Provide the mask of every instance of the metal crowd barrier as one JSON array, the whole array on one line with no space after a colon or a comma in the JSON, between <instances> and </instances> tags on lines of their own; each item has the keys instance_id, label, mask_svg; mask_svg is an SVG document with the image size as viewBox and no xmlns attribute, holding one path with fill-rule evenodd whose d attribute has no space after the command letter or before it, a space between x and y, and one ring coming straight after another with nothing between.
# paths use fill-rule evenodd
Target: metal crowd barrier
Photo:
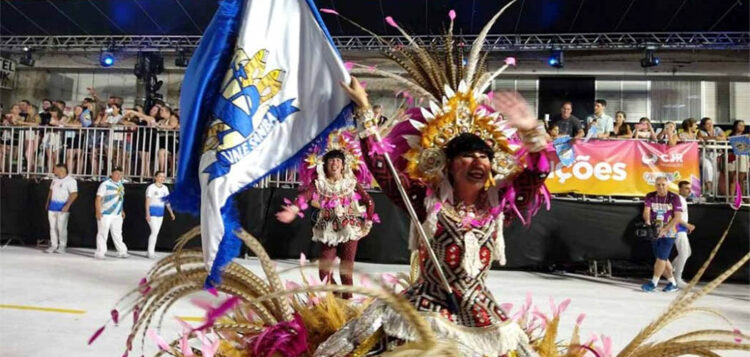
<instances>
[{"instance_id":1,"label":"metal crowd barrier","mask_svg":"<svg viewBox=\"0 0 750 357\"><path fill-rule=\"evenodd\" d=\"M55 164L66 163L69 174L78 179L101 180L109 175L115 166L122 167L124 176L128 181L145 182L150 181L156 171L163 171L169 179L173 179L176 169L176 159L179 148L179 131L145 127L131 127L121 126L109 128L67 128L44 126L33 127L11 126L0 126L0 176L19 176L28 178L51 177Z\"/></svg>"},{"instance_id":2,"label":"metal crowd barrier","mask_svg":"<svg viewBox=\"0 0 750 357\"><path fill-rule=\"evenodd\" d=\"M132 182L149 182L156 171L163 171L171 182L174 178L179 141L179 131L145 127L77 128L0 126L0 176L20 176L28 178L51 177L55 164L65 162L72 177L80 179L101 180L110 174L113 167L120 166L126 179ZM748 174L748 156L735 157L730 163L731 146L725 141L700 142L699 152L703 193L701 200L710 202L733 203L735 198L734 181L739 180L744 196L750 194L750 178ZM257 188L292 188L300 184L296 170L291 169L265 177L257 184ZM606 201L633 201L634 197L609 197L578 195L562 195L563 198Z\"/></svg>"}]
</instances>

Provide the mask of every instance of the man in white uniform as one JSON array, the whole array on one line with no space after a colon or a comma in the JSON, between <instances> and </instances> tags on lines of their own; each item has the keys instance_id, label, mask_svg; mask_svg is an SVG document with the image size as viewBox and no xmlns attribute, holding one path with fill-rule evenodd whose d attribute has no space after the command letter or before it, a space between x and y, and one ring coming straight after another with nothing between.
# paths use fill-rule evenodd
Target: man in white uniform
<instances>
[{"instance_id":1,"label":"man in white uniform","mask_svg":"<svg viewBox=\"0 0 750 357\"><path fill-rule=\"evenodd\" d=\"M681 220L678 224L675 245L678 254L672 262L674 269L674 275L677 282L677 286L681 288L687 286L686 282L682 280L682 274L687 260L691 254L691 249L687 234L691 233L696 227L688 222L688 211L686 198L691 194L691 186L689 181L681 181L679 184L679 194L683 209Z\"/></svg>"},{"instance_id":2,"label":"man in white uniform","mask_svg":"<svg viewBox=\"0 0 750 357\"><path fill-rule=\"evenodd\" d=\"M112 171L109 179L101 183L97 191L95 203L98 230L97 237L97 247L95 255L95 259L104 259L107 249L107 241L109 233L111 233L113 242L118 252L117 258L125 258L129 257L126 246L123 242L122 237L122 225L125 214L123 209L124 197L124 186L122 182L122 169L116 166Z\"/></svg>"},{"instance_id":3,"label":"man in white uniform","mask_svg":"<svg viewBox=\"0 0 750 357\"><path fill-rule=\"evenodd\" d=\"M55 178L52 180L46 203L50 228L50 246L44 253L64 253L67 245L67 226L69 215L69 210L72 204L77 199L77 184L76 180L69 176L65 164L57 164L54 169Z\"/></svg>"},{"instance_id":4,"label":"man in white uniform","mask_svg":"<svg viewBox=\"0 0 750 357\"><path fill-rule=\"evenodd\" d=\"M150 234L148 244L148 257L151 259L155 258L155 247L159 231L162 225L165 207L169 212L172 220L175 220L175 216L168 202L163 201L169 195L169 191L167 187L164 183L166 178L164 172L157 171L154 179L154 183L148 186L146 190L145 210L146 218L150 228Z\"/></svg>"}]
</instances>

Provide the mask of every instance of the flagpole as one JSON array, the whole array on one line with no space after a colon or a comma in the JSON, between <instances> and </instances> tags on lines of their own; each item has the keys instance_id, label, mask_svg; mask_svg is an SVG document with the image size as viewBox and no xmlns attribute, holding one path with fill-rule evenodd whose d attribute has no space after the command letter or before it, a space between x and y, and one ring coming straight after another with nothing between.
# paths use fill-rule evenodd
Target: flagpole
<instances>
[{"instance_id":1,"label":"flagpole","mask_svg":"<svg viewBox=\"0 0 750 357\"><path fill-rule=\"evenodd\" d=\"M427 236L424 230L408 195L402 184L397 171L388 153L384 152L384 157L387 165L390 171L406 208L422 242L428 253L430 259L434 264L443 287L448 294L449 301L448 302L449 307L453 313L457 313L459 304L453 290L449 284L438 259L434 251L431 247ZM382 139L377 129L374 134L378 142L382 144Z\"/></svg>"},{"instance_id":2,"label":"flagpole","mask_svg":"<svg viewBox=\"0 0 750 357\"><path fill-rule=\"evenodd\" d=\"M455 294L449 284L441 267L441 265L434 251L430 246L429 241L408 195L400 180L398 173L389 156L388 152L384 152L384 158L389 169L407 210L417 230L419 236L428 253L430 259L434 264L444 289L448 294L448 306L452 313L457 313L459 305ZM536 356L522 342L518 346L523 356L529 357ZM382 144L382 139L378 130L375 130L374 136L378 142ZM505 316L509 316L507 312L501 307L499 307L502 312Z\"/></svg>"}]
</instances>

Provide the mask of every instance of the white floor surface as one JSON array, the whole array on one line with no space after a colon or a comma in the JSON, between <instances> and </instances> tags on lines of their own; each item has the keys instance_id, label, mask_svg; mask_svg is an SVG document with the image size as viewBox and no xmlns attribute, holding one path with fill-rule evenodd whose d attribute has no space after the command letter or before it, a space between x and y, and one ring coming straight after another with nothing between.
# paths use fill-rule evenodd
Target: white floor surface
<instances>
[{"instance_id":1,"label":"white floor surface","mask_svg":"<svg viewBox=\"0 0 750 357\"><path fill-rule=\"evenodd\" d=\"M119 298L135 286L154 262L145 258L145 253L131 252L130 259L118 259L111 256L105 261L93 260L93 250L69 249L66 255L46 254L36 249L11 246L0 249L0 357L67 356L122 356L131 321L128 316L118 328L110 324L99 339L91 347L86 344L93 332L109 319L109 312ZM676 293L642 293L639 288L642 281L615 279L600 279L584 276L505 271L491 271L487 282L498 302L511 302L518 308L523 302L527 292L531 292L541 311L548 313L550 295L558 302L570 297L573 301L563 316L560 337L568 339L577 316L581 313L587 314L582 327L584 339L593 333L604 334L612 338L614 351L618 351L642 328L667 307ZM725 313L743 333L750 333L750 285L725 284L712 294L700 300L696 306L711 306ZM661 336L671 336L690 328L726 328L727 324L710 315L700 314L678 321L664 330ZM357 263L356 270L373 274L407 272L408 266ZM201 317L201 311L185 301L171 309L171 316ZM161 334L168 341L174 340L179 329L175 321L166 320ZM261 270L256 259L237 260L261 276ZM278 261L279 269L296 266L297 261ZM156 350L153 343L147 340L145 354L152 355ZM290 273L285 279L299 281L299 273ZM140 356L140 346L129 355ZM722 356L742 356L742 353L726 353ZM49 311L44 308L60 310Z\"/></svg>"}]
</instances>

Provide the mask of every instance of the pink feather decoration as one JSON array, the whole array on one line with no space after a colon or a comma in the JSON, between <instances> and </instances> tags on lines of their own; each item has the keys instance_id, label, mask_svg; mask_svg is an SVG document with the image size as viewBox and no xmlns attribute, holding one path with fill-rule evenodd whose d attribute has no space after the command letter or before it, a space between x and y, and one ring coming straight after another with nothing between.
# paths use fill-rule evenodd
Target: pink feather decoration
<instances>
[{"instance_id":1,"label":"pink feather decoration","mask_svg":"<svg viewBox=\"0 0 750 357\"><path fill-rule=\"evenodd\" d=\"M133 310L133 318L134 324L138 324L137 323L139 319L140 309L140 307L136 305Z\"/></svg>"},{"instance_id":2,"label":"pink feather decoration","mask_svg":"<svg viewBox=\"0 0 750 357\"><path fill-rule=\"evenodd\" d=\"M339 15L340 14L336 11L332 9L324 8L320 8L319 11L325 13L337 15Z\"/></svg>"},{"instance_id":3,"label":"pink feather decoration","mask_svg":"<svg viewBox=\"0 0 750 357\"><path fill-rule=\"evenodd\" d=\"M576 321L576 325L579 326L581 325L586 316L586 314L584 313L582 313L577 317Z\"/></svg>"},{"instance_id":4,"label":"pink feather decoration","mask_svg":"<svg viewBox=\"0 0 750 357\"><path fill-rule=\"evenodd\" d=\"M742 335L740 330L735 328L733 331L733 332L735 335L734 341L737 343L741 343L742 341Z\"/></svg>"},{"instance_id":5,"label":"pink feather decoration","mask_svg":"<svg viewBox=\"0 0 750 357\"><path fill-rule=\"evenodd\" d=\"M88 341L88 345L91 345L103 332L105 328L105 326L102 326L92 335Z\"/></svg>"},{"instance_id":6,"label":"pink feather decoration","mask_svg":"<svg viewBox=\"0 0 750 357\"><path fill-rule=\"evenodd\" d=\"M254 356L270 356L275 354L292 357L301 355L307 350L308 344L307 340L308 338L307 331L299 315L295 314L293 320L280 322L275 325L268 327L260 334L252 338L250 342Z\"/></svg>"},{"instance_id":7,"label":"pink feather decoration","mask_svg":"<svg viewBox=\"0 0 750 357\"><path fill-rule=\"evenodd\" d=\"M212 287L206 290L206 291L210 293L212 295L216 297L218 297L218 292L216 288L214 287Z\"/></svg>"},{"instance_id":8,"label":"pink feather decoration","mask_svg":"<svg viewBox=\"0 0 750 357\"><path fill-rule=\"evenodd\" d=\"M514 305L511 303L502 303L504 304L500 304L500 308L507 314L510 314Z\"/></svg>"},{"instance_id":9,"label":"pink feather decoration","mask_svg":"<svg viewBox=\"0 0 750 357\"><path fill-rule=\"evenodd\" d=\"M373 213L372 217L372 221L375 223L381 223L381 221L379 215L377 213Z\"/></svg>"},{"instance_id":10,"label":"pink feather decoration","mask_svg":"<svg viewBox=\"0 0 750 357\"><path fill-rule=\"evenodd\" d=\"M119 320L119 313L116 309L112 309L110 313L112 319L115 324L118 324Z\"/></svg>"},{"instance_id":11,"label":"pink feather decoration","mask_svg":"<svg viewBox=\"0 0 750 357\"><path fill-rule=\"evenodd\" d=\"M539 153L539 156L537 160L537 165L536 165L539 171L544 172L549 172L550 170L550 164L548 159L546 155L542 152L543 153Z\"/></svg>"},{"instance_id":12,"label":"pink feather decoration","mask_svg":"<svg viewBox=\"0 0 750 357\"><path fill-rule=\"evenodd\" d=\"M353 69L354 65L354 62L349 61L345 61L347 62L344 62L345 69L349 72Z\"/></svg>"},{"instance_id":13,"label":"pink feather decoration","mask_svg":"<svg viewBox=\"0 0 750 357\"><path fill-rule=\"evenodd\" d=\"M181 338L180 341L180 349L184 357L190 357L194 356L193 352L188 343L189 333L184 333Z\"/></svg>"},{"instance_id":14,"label":"pink feather decoration","mask_svg":"<svg viewBox=\"0 0 750 357\"><path fill-rule=\"evenodd\" d=\"M557 310L557 316L561 315L567 308L571 302L571 299L569 298L567 299L566 299L558 305Z\"/></svg>"},{"instance_id":15,"label":"pink feather decoration","mask_svg":"<svg viewBox=\"0 0 750 357\"><path fill-rule=\"evenodd\" d=\"M158 345L160 349L167 352L171 350L170 346L167 343L167 342L152 329L149 329L147 332L148 337L152 339Z\"/></svg>"},{"instance_id":16,"label":"pink feather decoration","mask_svg":"<svg viewBox=\"0 0 750 357\"><path fill-rule=\"evenodd\" d=\"M126 350L121 357L128 357L128 353L129 354L127 350Z\"/></svg>"},{"instance_id":17,"label":"pink feather decoration","mask_svg":"<svg viewBox=\"0 0 750 357\"><path fill-rule=\"evenodd\" d=\"M399 281L399 279L395 276L392 274L388 273L385 273L381 274L381 276L382 280L387 284L393 285L397 285Z\"/></svg>"},{"instance_id":18,"label":"pink feather decoration","mask_svg":"<svg viewBox=\"0 0 750 357\"><path fill-rule=\"evenodd\" d=\"M505 64L511 66L516 66L517 61L515 57L507 57L504 61Z\"/></svg>"},{"instance_id":19,"label":"pink feather decoration","mask_svg":"<svg viewBox=\"0 0 750 357\"><path fill-rule=\"evenodd\" d=\"M214 308L212 305L204 300L196 299L192 299L191 302L202 309L206 310L205 320L204 324L194 329L195 330L201 331L212 326L216 320L226 314L232 308L239 303L240 299L236 296L232 296L224 301L218 306Z\"/></svg>"},{"instance_id":20,"label":"pink feather decoration","mask_svg":"<svg viewBox=\"0 0 750 357\"><path fill-rule=\"evenodd\" d=\"M293 290L301 287L298 283L291 281L286 281L285 284L285 289L288 290Z\"/></svg>"},{"instance_id":21,"label":"pink feather decoration","mask_svg":"<svg viewBox=\"0 0 750 357\"><path fill-rule=\"evenodd\" d=\"M395 28L399 28L395 21L394 20L391 16L387 16L386 18L385 16L385 20L387 24Z\"/></svg>"},{"instance_id":22,"label":"pink feather decoration","mask_svg":"<svg viewBox=\"0 0 750 357\"><path fill-rule=\"evenodd\" d=\"M456 14L455 10L451 9L448 13L448 15L451 21L452 21L456 18Z\"/></svg>"},{"instance_id":23,"label":"pink feather decoration","mask_svg":"<svg viewBox=\"0 0 750 357\"><path fill-rule=\"evenodd\" d=\"M735 198L734 203L732 207L734 210L738 210L741 208L742 202L742 192L741 185L738 178L735 181Z\"/></svg>"}]
</instances>

